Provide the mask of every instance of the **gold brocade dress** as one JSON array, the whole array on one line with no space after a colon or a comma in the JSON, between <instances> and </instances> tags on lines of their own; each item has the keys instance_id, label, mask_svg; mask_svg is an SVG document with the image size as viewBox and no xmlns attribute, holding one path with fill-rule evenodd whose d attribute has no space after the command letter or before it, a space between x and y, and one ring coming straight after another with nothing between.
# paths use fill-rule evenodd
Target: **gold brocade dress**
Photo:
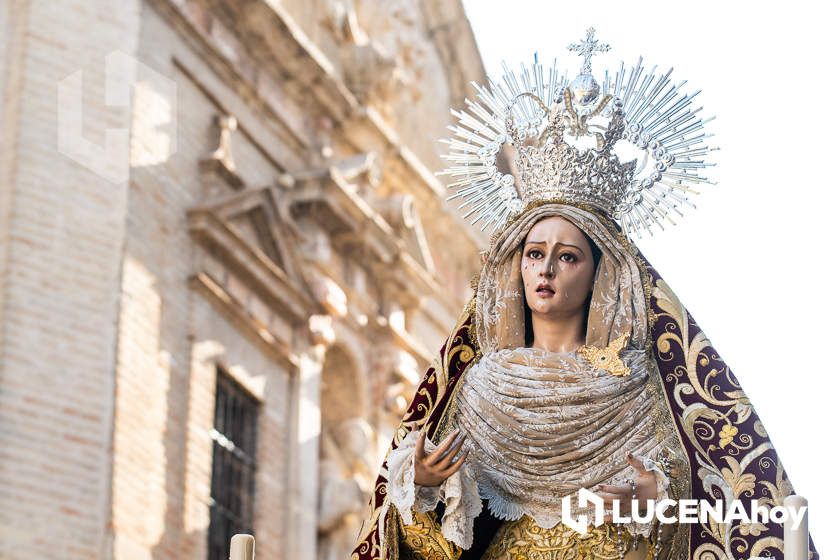
<instances>
[{"instance_id":1,"label":"gold brocade dress","mask_svg":"<svg viewBox=\"0 0 840 560\"><path fill-rule=\"evenodd\" d=\"M634 541L627 533L611 523L591 528L585 536L560 523L551 529L540 528L531 517L526 515L515 521L503 521L480 560L622 560L653 560L659 531L652 532L649 538L640 537ZM407 526L401 522L398 515L394 515L393 520L398 528L399 560L457 560L464 554L459 547L446 540L440 532L440 526L435 512L413 513L413 523Z\"/></svg>"},{"instance_id":2,"label":"gold brocade dress","mask_svg":"<svg viewBox=\"0 0 840 560\"><path fill-rule=\"evenodd\" d=\"M588 534L582 535L561 523L550 529L540 528L531 517L526 515L517 520L503 522L487 549L480 560L621 560L649 560L653 558L654 544L650 539L639 538L635 543L627 536L626 532L620 532L616 525L608 523L598 527L590 527Z\"/></svg>"}]
</instances>

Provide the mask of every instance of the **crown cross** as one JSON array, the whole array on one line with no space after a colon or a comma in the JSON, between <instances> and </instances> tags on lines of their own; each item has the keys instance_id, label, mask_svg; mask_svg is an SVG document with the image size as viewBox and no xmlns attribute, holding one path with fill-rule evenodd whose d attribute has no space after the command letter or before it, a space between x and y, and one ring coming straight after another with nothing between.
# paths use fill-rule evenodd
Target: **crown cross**
<instances>
[{"instance_id":1,"label":"crown cross","mask_svg":"<svg viewBox=\"0 0 840 560\"><path fill-rule=\"evenodd\" d=\"M568 50L574 52L583 57L583 61L580 74L591 74L591 57L597 53L606 52L610 50L610 45L604 43L602 44L594 38L595 30L593 26L586 30L586 38L580 43L573 43L568 46Z\"/></svg>"}]
</instances>

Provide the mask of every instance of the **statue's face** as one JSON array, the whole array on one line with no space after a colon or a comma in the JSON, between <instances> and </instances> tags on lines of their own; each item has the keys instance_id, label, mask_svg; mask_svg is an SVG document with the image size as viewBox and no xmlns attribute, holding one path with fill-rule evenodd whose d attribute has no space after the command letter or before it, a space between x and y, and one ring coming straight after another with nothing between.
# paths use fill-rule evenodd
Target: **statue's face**
<instances>
[{"instance_id":1,"label":"statue's face","mask_svg":"<svg viewBox=\"0 0 840 560\"><path fill-rule=\"evenodd\" d=\"M584 305L593 286L595 269L591 247L585 234L569 220L559 216L552 216L538 221L530 230L525 240L521 264L521 272L524 285L527 304L533 313L559 317L571 316Z\"/></svg>"}]
</instances>

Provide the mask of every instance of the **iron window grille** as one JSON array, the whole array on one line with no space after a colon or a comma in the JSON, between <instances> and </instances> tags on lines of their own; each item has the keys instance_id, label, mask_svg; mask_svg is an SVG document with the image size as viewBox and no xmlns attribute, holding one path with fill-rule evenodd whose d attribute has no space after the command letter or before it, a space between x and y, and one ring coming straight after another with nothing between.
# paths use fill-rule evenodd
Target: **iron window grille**
<instances>
[{"instance_id":1,"label":"iron window grille","mask_svg":"<svg viewBox=\"0 0 840 560\"><path fill-rule=\"evenodd\" d=\"M253 533L257 438L257 425L260 403L221 368L217 366L214 426L210 433L213 443L212 476L210 510L210 524L208 534L208 560L228 560L230 538L237 533Z\"/></svg>"}]
</instances>

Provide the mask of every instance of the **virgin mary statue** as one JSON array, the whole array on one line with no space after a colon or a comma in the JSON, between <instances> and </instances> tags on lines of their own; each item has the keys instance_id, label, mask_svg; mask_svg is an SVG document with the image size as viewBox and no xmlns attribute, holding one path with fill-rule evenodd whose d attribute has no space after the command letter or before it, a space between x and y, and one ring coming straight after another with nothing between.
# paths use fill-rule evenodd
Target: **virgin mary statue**
<instances>
[{"instance_id":1,"label":"virgin mary statue","mask_svg":"<svg viewBox=\"0 0 840 560\"><path fill-rule=\"evenodd\" d=\"M449 173L470 214L494 230L473 294L425 375L394 436L352 554L352 560L414 558L503 560L664 559L721 560L783 555L782 525L755 512L780 505L793 489L762 424L734 376L686 308L629 237L660 225L705 181L707 137L691 96L682 95L669 78L637 65L598 82L591 76L591 54L604 49L589 30L583 43L569 47L584 56L582 70L570 83L538 62L477 90L479 101L469 101L450 140ZM692 522L675 517L675 500L692 499L740 516L707 515ZM603 521L592 502L578 501L583 489L614 506ZM620 150L640 152L636 159L619 158ZM565 519L584 520L582 529Z\"/></svg>"}]
</instances>

